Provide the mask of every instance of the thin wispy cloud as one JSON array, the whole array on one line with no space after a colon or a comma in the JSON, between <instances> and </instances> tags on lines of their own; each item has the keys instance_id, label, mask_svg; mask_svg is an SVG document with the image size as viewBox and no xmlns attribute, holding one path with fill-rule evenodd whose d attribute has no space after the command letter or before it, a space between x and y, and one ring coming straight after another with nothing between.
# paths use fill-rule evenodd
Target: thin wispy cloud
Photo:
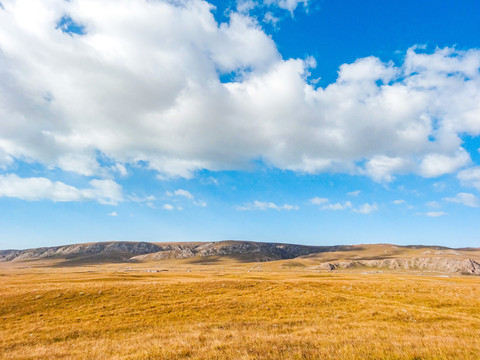
<instances>
[{"instance_id":1,"label":"thin wispy cloud","mask_svg":"<svg viewBox=\"0 0 480 360\"><path fill-rule=\"evenodd\" d=\"M378 205L375 203L372 204L366 203L362 205L355 209L352 210L355 212L361 214L368 214L378 211Z\"/></svg>"},{"instance_id":2,"label":"thin wispy cloud","mask_svg":"<svg viewBox=\"0 0 480 360\"><path fill-rule=\"evenodd\" d=\"M264 202L256 200L252 203L240 206L236 206L236 209L241 211L262 210L262 211L269 210L283 211L282 210L288 211L295 210L299 210L299 207L295 205L286 204L280 205L278 205L272 202Z\"/></svg>"},{"instance_id":3,"label":"thin wispy cloud","mask_svg":"<svg viewBox=\"0 0 480 360\"><path fill-rule=\"evenodd\" d=\"M324 210L344 210L352 208L352 204L350 201L346 201L342 203L327 204L322 206L321 209Z\"/></svg>"},{"instance_id":4,"label":"thin wispy cloud","mask_svg":"<svg viewBox=\"0 0 480 360\"><path fill-rule=\"evenodd\" d=\"M200 207L207 207L207 202L205 201L196 199L194 195L192 195L189 191L182 189L178 189L172 192L167 190L165 194L169 197L177 198L184 198L190 200L193 205Z\"/></svg>"},{"instance_id":5,"label":"thin wispy cloud","mask_svg":"<svg viewBox=\"0 0 480 360\"><path fill-rule=\"evenodd\" d=\"M431 208L436 209L441 208L442 204L441 206L440 202L436 201L430 201L426 203L426 206Z\"/></svg>"},{"instance_id":6,"label":"thin wispy cloud","mask_svg":"<svg viewBox=\"0 0 480 360\"><path fill-rule=\"evenodd\" d=\"M479 206L479 202L477 197L473 194L469 193L459 193L454 197L447 197L443 199L444 201L448 202L461 204L468 207L477 207Z\"/></svg>"},{"instance_id":7,"label":"thin wispy cloud","mask_svg":"<svg viewBox=\"0 0 480 360\"><path fill-rule=\"evenodd\" d=\"M420 213L416 213L416 215L423 215L429 217L434 217L432 218L445 216L448 214L442 211L434 211L432 212Z\"/></svg>"},{"instance_id":8,"label":"thin wispy cloud","mask_svg":"<svg viewBox=\"0 0 480 360\"><path fill-rule=\"evenodd\" d=\"M194 200L194 196L188 191L183 189L179 189L174 191L173 192L173 193L168 191L166 192L167 196L177 196L184 197L190 200Z\"/></svg>"},{"instance_id":9,"label":"thin wispy cloud","mask_svg":"<svg viewBox=\"0 0 480 360\"><path fill-rule=\"evenodd\" d=\"M459 172L457 176L461 183L465 186L473 187L477 189L478 190L480 190L480 166L476 166Z\"/></svg>"},{"instance_id":10,"label":"thin wispy cloud","mask_svg":"<svg viewBox=\"0 0 480 360\"><path fill-rule=\"evenodd\" d=\"M134 193L131 194L127 196L127 198L130 201L138 203L148 202L152 202L156 200L156 197L152 195L149 195L144 197L140 197L138 196Z\"/></svg>"},{"instance_id":11,"label":"thin wispy cloud","mask_svg":"<svg viewBox=\"0 0 480 360\"><path fill-rule=\"evenodd\" d=\"M330 200L327 198L314 197L308 201L312 204L317 205L321 205L326 203Z\"/></svg>"}]
</instances>

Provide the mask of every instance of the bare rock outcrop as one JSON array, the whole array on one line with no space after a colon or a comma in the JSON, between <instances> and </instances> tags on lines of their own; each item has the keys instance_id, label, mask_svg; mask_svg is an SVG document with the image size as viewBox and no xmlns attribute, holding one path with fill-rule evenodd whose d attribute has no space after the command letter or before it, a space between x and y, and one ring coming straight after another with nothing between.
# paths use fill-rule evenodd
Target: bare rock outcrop
<instances>
[{"instance_id":1,"label":"bare rock outcrop","mask_svg":"<svg viewBox=\"0 0 480 360\"><path fill-rule=\"evenodd\" d=\"M299 256L327 250L330 247L322 247L295 245L291 244L263 243L240 241L223 241L219 242L212 242L199 244L195 243L180 244L169 247L160 246L161 250L156 253L136 256L132 257L132 260L139 261L174 259L181 259L199 257L203 258L208 257L228 256L249 255L256 261L268 261L286 259L291 259Z\"/></svg>"},{"instance_id":2,"label":"bare rock outcrop","mask_svg":"<svg viewBox=\"0 0 480 360\"><path fill-rule=\"evenodd\" d=\"M366 260L359 260L332 262L325 262L314 268L328 270L343 269L359 267L368 267L373 268L413 270L429 271L451 273L456 273L464 275L480 275L480 262L472 259L464 258L440 257L415 257L411 258L402 258Z\"/></svg>"},{"instance_id":3,"label":"bare rock outcrop","mask_svg":"<svg viewBox=\"0 0 480 360\"><path fill-rule=\"evenodd\" d=\"M464 258L438 257L432 257L420 258L416 257L414 258L401 258L393 259L371 260L359 260L358 263L363 266L393 269L404 269L406 270L413 269L429 271L437 271L451 273L456 273L468 275L480 275L480 263L472 259Z\"/></svg>"},{"instance_id":4,"label":"bare rock outcrop","mask_svg":"<svg viewBox=\"0 0 480 360\"><path fill-rule=\"evenodd\" d=\"M8 250L0 252L0 261L20 261L35 260L47 258L69 258L95 256L119 258L129 258L134 255L156 252L160 250L158 246L152 243L144 242L99 242L95 243L89 243L50 247L22 250Z\"/></svg>"},{"instance_id":5,"label":"bare rock outcrop","mask_svg":"<svg viewBox=\"0 0 480 360\"><path fill-rule=\"evenodd\" d=\"M252 255L253 261L266 261L288 259L323 251L327 251L332 247L309 246L273 243L264 243L241 241L219 241L221 242L198 243L173 243L157 244L145 242L103 242L79 244L22 250L5 250L0 252L0 261L24 261L51 258L62 258L67 259L80 258L130 260L135 261L147 261L171 259L181 259L199 257L224 256Z\"/></svg>"},{"instance_id":6,"label":"bare rock outcrop","mask_svg":"<svg viewBox=\"0 0 480 360\"><path fill-rule=\"evenodd\" d=\"M395 246L392 252L384 247L393 247L385 244L362 246L307 246L291 244L251 242L247 241L221 241L215 242L201 243L197 242L173 243L125 242L105 242L89 243L21 250L6 250L0 251L0 262L30 261L44 259L59 259L64 264L68 263L75 264L79 261L86 263L95 263L125 261L158 261L172 259L193 259L198 258L199 262L209 261L211 257L215 262L218 257L232 257L238 260L247 262L270 261L299 258L300 261L315 261L320 258L331 259L309 269L330 270L360 268L394 269L428 271L469 275L480 275L480 261L475 256L479 257L480 249L452 249L441 247L407 246L403 247ZM418 256L412 255L412 250L417 252ZM325 257L326 252L331 254ZM380 249L382 254L379 258Z\"/></svg>"}]
</instances>

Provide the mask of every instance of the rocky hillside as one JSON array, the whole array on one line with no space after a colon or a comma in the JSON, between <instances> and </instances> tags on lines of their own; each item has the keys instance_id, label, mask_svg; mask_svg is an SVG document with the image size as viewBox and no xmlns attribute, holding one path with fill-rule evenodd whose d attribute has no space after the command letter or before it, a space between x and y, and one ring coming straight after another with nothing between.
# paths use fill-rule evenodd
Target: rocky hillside
<instances>
[{"instance_id":1,"label":"rocky hillside","mask_svg":"<svg viewBox=\"0 0 480 360\"><path fill-rule=\"evenodd\" d=\"M237 241L222 241L203 243L198 242L180 243L118 242L100 242L21 250L8 250L0 251L0 262L21 262L51 259L62 265L95 264L110 262L150 262L179 259L192 259L192 264L217 262L220 258L228 262L232 259L243 262L261 262L294 259L295 265L311 270L327 270L331 271L347 269L378 268L376 269L429 271L470 275L480 275L480 249L453 249L437 246L399 246L387 244L338 246L307 246L290 244ZM288 262L280 266L289 267Z\"/></svg>"},{"instance_id":2,"label":"rocky hillside","mask_svg":"<svg viewBox=\"0 0 480 360\"><path fill-rule=\"evenodd\" d=\"M269 261L295 258L299 256L326 251L330 251L333 247L308 246L288 244L252 242L240 241L221 241L217 242L186 244L178 244L167 246L163 246L161 250L157 252L149 254L134 256L131 260L143 261L169 259L181 259L197 257L205 257L232 256L245 255L245 258L254 261Z\"/></svg>"},{"instance_id":3,"label":"rocky hillside","mask_svg":"<svg viewBox=\"0 0 480 360\"><path fill-rule=\"evenodd\" d=\"M375 244L373 245L356 245L327 252L308 255L301 258L305 266L311 269L327 270L358 269L363 269L373 268L391 270L413 270L417 271L451 273L470 275L480 275L480 249L473 248L455 249L438 246L399 246L388 244Z\"/></svg>"},{"instance_id":4,"label":"rocky hillside","mask_svg":"<svg viewBox=\"0 0 480 360\"><path fill-rule=\"evenodd\" d=\"M159 243L137 242L102 242L70 245L22 250L8 250L0 251L0 261L25 261L52 258L63 259L88 258L102 260L144 261L168 259L181 259L197 257L224 256L246 255L246 261L249 257L253 261L267 261L285 259L289 259L322 251L328 251L335 247L322 247L287 244L265 243L238 241L219 241L221 242L198 243Z\"/></svg>"},{"instance_id":5,"label":"rocky hillside","mask_svg":"<svg viewBox=\"0 0 480 360\"><path fill-rule=\"evenodd\" d=\"M21 261L36 260L48 258L55 258L70 259L80 257L88 257L109 258L121 260L126 260L135 255L144 254L155 252L162 249L153 243L143 242L97 242L95 243L88 243L50 247L46 247L22 250L6 250L0 251L0 261Z\"/></svg>"},{"instance_id":6,"label":"rocky hillside","mask_svg":"<svg viewBox=\"0 0 480 360\"><path fill-rule=\"evenodd\" d=\"M454 259L446 257L429 257L425 258L403 258L389 259L367 260L340 261L336 262L325 262L312 269L330 270L358 268L362 268L366 267L370 268L387 269L392 269L415 270L430 271L450 273L456 273L464 275L480 275L480 262L466 258Z\"/></svg>"}]
</instances>

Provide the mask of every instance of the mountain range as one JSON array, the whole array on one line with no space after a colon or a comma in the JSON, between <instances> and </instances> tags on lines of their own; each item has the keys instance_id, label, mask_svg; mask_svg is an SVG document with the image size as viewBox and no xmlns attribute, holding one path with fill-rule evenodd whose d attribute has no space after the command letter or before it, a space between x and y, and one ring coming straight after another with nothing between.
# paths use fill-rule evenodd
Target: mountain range
<instances>
[{"instance_id":1,"label":"mountain range","mask_svg":"<svg viewBox=\"0 0 480 360\"><path fill-rule=\"evenodd\" d=\"M66 266L124 262L135 263L163 262L184 259L194 264L208 264L221 259L225 261L232 260L245 263L254 262L278 262L284 268L292 267L323 271L331 271L343 269L375 268L377 269L430 271L468 275L480 275L480 248L466 248L456 249L438 246L400 246L388 244L313 246L291 244L242 241L194 242L162 243L144 242L118 242L97 242L19 250L0 250L0 262L9 263L28 263L33 264L41 260L56 260L58 264Z\"/></svg>"}]
</instances>

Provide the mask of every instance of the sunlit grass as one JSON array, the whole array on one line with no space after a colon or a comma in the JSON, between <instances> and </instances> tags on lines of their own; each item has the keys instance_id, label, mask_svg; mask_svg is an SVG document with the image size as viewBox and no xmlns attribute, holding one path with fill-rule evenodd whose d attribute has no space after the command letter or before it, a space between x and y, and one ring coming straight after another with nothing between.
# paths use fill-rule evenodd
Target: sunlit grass
<instances>
[{"instance_id":1,"label":"sunlit grass","mask_svg":"<svg viewBox=\"0 0 480 360\"><path fill-rule=\"evenodd\" d=\"M193 269L189 272L147 273L139 271L113 273L111 269L55 269L1 270L0 285L0 357L7 359L179 359L185 358L206 359L480 359L480 281L474 277L441 278L400 274L364 274L357 272L338 274L270 271L247 273L246 268L233 270L210 267L209 271Z\"/></svg>"}]
</instances>

